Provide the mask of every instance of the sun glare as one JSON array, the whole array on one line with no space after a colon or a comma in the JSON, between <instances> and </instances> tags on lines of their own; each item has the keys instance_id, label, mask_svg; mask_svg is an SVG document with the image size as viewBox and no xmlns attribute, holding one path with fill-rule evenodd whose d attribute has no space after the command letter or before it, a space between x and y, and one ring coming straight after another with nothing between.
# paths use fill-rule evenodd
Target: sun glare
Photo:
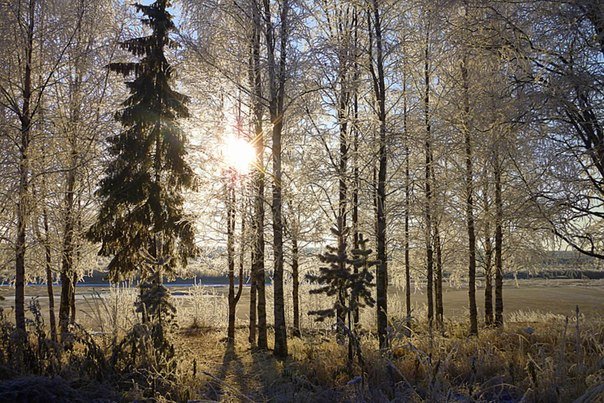
<instances>
[{"instance_id":1,"label":"sun glare","mask_svg":"<svg viewBox=\"0 0 604 403\"><path fill-rule=\"evenodd\" d=\"M224 162L228 167L233 169L240 174L245 174L249 173L256 158L256 154L254 148L250 143L243 139L230 134L224 141L222 150Z\"/></svg>"}]
</instances>

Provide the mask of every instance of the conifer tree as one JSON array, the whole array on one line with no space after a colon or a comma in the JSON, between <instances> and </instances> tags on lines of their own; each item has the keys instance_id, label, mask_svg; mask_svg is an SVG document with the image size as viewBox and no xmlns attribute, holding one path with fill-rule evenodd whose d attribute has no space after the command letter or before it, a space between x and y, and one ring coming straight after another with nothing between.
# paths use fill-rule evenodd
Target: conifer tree
<instances>
[{"instance_id":1,"label":"conifer tree","mask_svg":"<svg viewBox=\"0 0 604 403\"><path fill-rule=\"evenodd\" d=\"M361 353L353 317L359 308L367 306L372 307L376 304L371 294L373 275L369 270L372 266L378 265L377 261L368 259L373 250L366 249L367 240L363 238L362 234L359 234L359 247L351 251L351 257L348 256L346 251L328 245L325 253L319 255L320 260L328 266L321 267L318 275L308 274L307 279L321 286L310 291L311 294L323 294L336 297L333 306L327 309L310 311L309 315L315 315L317 321L323 321L328 318L332 318L339 312L346 318L347 324L338 318L338 330L348 336L348 360L352 362L355 350L361 365L363 365ZM332 227L331 232L337 237L346 237L348 229L342 231Z\"/></svg>"},{"instance_id":2,"label":"conifer tree","mask_svg":"<svg viewBox=\"0 0 604 403\"><path fill-rule=\"evenodd\" d=\"M115 281L126 276L139 275L141 279L141 290L139 307L144 323L151 322L159 324L156 335L163 340L164 322L170 322L174 315L174 308L169 302L169 292L163 285L163 274L173 274L177 265L184 265L195 252L193 225L184 213L182 190L193 188L194 174L186 161L185 136L176 119L188 117L187 101L188 97L173 90L170 85L174 72L166 58L165 48L177 48L177 43L168 36L175 26L169 13L170 1L159 0L149 5L133 4L142 15L141 22L152 31L149 35L126 40L119 45L140 59L136 62L112 63L108 66L110 70L135 79L126 82L130 95L115 116L125 130L108 139L111 158L97 192L102 202L97 220L87 233L91 240L102 244L99 254L112 257L109 267L110 277Z\"/></svg>"}]
</instances>

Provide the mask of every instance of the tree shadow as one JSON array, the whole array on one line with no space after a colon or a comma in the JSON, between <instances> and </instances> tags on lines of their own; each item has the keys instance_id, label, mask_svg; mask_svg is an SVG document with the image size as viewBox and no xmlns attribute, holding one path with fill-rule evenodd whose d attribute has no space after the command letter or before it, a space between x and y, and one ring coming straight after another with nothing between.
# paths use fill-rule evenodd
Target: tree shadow
<instances>
[{"instance_id":1,"label":"tree shadow","mask_svg":"<svg viewBox=\"0 0 604 403\"><path fill-rule=\"evenodd\" d=\"M263 397L269 397L273 398L275 395L275 387L278 380L282 379L283 374L281 372L278 365L279 360L273 356L272 351L265 350L254 349L250 351L251 359L251 366L250 370L258 380L261 385Z\"/></svg>"},{"instance_id":2,"label":"tree shadow","mask_svg":"<svg viewBox=\"0 0 604 403\"><path fill-rule=\"evenodd\" d=\"M291 356L284 360L275 357L272 351L252 348L242 341L234 345L222 344L216 348L224 348L221 360L214 361L214 366L203 372L209 377L202 393L203 398L214 401L241 401L245 402L262 401L311 401L328 402L341 400L341 393L331 388L325 388L309 380L302 369L304 363Z\"/></svg>"},{"instance_id":3,"label":"tree shadow","mask_svg":"<svg viewBox=\"0 0 604 403\"><path fill-rule=\"evenodd\" d=\"M249 392L249 384L246 380L245 366L238 354L233 343L227 343L220 367L217 375L209 374L211 378L208 384L209 390L206 394L210 400L220 401L225 394L230 394L241 400L250 400L247 396ZM230 375L234 376L237 385L232 385L229 381Z\"/></svg>"}]
</instances>

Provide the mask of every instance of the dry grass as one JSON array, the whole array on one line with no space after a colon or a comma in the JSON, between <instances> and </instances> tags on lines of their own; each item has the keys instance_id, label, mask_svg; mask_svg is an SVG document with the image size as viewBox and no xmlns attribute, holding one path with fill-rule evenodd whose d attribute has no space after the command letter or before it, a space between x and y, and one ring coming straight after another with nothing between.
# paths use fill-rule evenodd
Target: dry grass
<instances>
[{"instance_id":1,"label":"dry grass","mask_svg":"<svg viewBox=\"0 0 604 403\"><path fill-rule=\"evenodd\" d=\"M177 366L171 381L172 399L181 401L203 399L222 401L413 401L506 401L510 402L553 401L570 401L582 397L585 402L604 401L604 317L567 311L567 315L536 310L509 312L504 329L481 329L479 337L468 337L467 316L461 315L446 321L444 331L430 331L423 320L425 307L420 304L415 305L412 332L405 328L400 317L391 317L391 349L379 351L372 329L375 319L373 310L364 311L361 318L364 367L348 364L346 347L337 343L329 324L317 324L303 315L303 337L290 339L290 357L284 361L276 360L271 353L250 348L247 338L246 318L239 316L235 346L228 346L225 337L227 305L224 291L198 286L191 288L186 296L176 298L180 328L174 336ZM107 356L136 320L133 306L136 290L118 288L87 298L86 326L96 332L94 338ZM113 394L126 401L149 398L148 384L108 382ZM63 366L62 376L69 380L69 386L77 391L82 362ZM301 292L302 312L321 307L330 301L315 299L304 288ZM403 312L399 300L391 300L391 312ZM169 396L156 393L155 400L168 401ZM0 382L6 386L19 381L13 373L11 381ZM72 356L86 358L86 353L74 352ZM248 309L242 302L239 309ZM273 312L270 303L266 311ZM267 294L267 303L273 298Z\"/></svg>"},{"instance_id":2,"label":"dry grass","mask_svg":"<svg viewBox=\"0 0 604 403\"><path fill-rule=\"evenodd\" d=\"M438 401L458 400L487 401L571 401L592 390L597 391L604 381L604 322L601 318L568 312L568 317L561 314L531 310L508 313L505 329L481 329L479 337L468 337L467 316L459 315L455 321L447 319L444 331L429 331L424 321L416 320L412 325L412 333L403 327L401 318L393 316L391 326L391 349L379 351L372 329L375 319L373 310L366 310L361 317L364 367L348 365L345 346L337 344L328 324L316 324L311 318L303 317L303 337L290 339L290 358L283 362L274 359L271 353L251 349L247 340L247 331L240 315L236 345L228 347L225 337L227 302L223 291L197 286L190 289L187 297L177 298L180 328L175 338L178 366L177 384L182 398L228 401ZM302 312L321 307L330 302L316 299L303 289L301 293ZM123 297L122 304L128 301L128 294L113 293L107 302L111 306L121 305L115 298ZM133 386L124 397L131 400L144 393ZM414 309L415 318L425 317L425 307L419 304ZM392 300L392 312L403 312L400 301ZM112 325L117 319L107 314L105 320ZM269 302L267 308L270 323L272 308ZM267 294L267 303L273 299ZM248 309L243 303L239 309Z\"/></svg>"},{"instance_id":3,"label":"dry grass","mask_svg":"<svg viewBox=\"0 0 604 403\"><path fill-rule=\"evenodd\" d=\"M290 340L290 358L284 362L277 361L268 353L249 349L245 329L238 332L236 345L231 349L225 344L222 332L207 330L201 333L181 335L178 348L183 353L182 369L192 374L195 365L197 373L189 378L192 397L226 401L443 401L453 400L492 401L573 401L591 388L595 391L604 381L604 322L583 323L580 317L568 321L556 319L538 322L509 324L504 330L483 328L479 337L467 337L465 325L450 323L444 335L436 331L431 336L423 326L416 324L411 335L391 339L391 349L380 352L372 335L366 335L362 341L366 366L348 366L345 346L338 345L330 334L315 332Z\"/></svg>"}]
</instances>

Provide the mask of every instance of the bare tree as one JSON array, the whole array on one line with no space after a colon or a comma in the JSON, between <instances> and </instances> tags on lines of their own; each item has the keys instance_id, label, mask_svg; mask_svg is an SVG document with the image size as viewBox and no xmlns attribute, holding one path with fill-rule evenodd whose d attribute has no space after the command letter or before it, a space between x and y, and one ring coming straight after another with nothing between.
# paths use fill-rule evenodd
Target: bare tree
<instances>
[{"instance_id":1,"label":"bare tree","mask_svg":"<svg viewBox=\"0 0 604 403\"><path fill-rule=\"evenodd\" d=\"M272 165L273 169L272 202L274 269L273 273L274 295L275 342L274 353L276 357L286 357L288 353L287 342L287 333L285 317L283 279L284 267L283 244L282 191L282 135L284 123L289 38L290 32L290 0L282 0L278 5L277 16L278 24L275 19L270 0L263 0L264 6L264 33L267 51L267 67L269 92L269 111L272 127Z\"/></svg>"},{"instance_id":2,"label":"bare tree","mask_svg":"<svg viewBox=\"0 0 604 403\"><path fill-rule=\"evenodd\" d=\"M376 289L377 326L380 348L386 348L388 344L387 332L388 322L388 294L388 259L386 247L387 240L386 227L386 199L387 153L387 124L385 71L384 66L385 59L384 48L384 41L382 27L382 10L380 4L377 0L372 0L371 8L368 12L369 45L370 53L370 70L375 98L377 103L376 112L379 123L379 148L378 155L379 167L377 172L376 195L376 236L378 267L377 265Z\"/></svg>"},{"instance_id":3,"label":"bare tree","mask_svg":"<svg viewBox=\"0 0 604 403\"><path fill-rule=\"evenodd\" d=\"M36 72L36 59L45 57L35 53L36 41L44 36L39 24L43 9L47 4L34 0L23 2L12 2L7 5L7 27L15 39L12 43L15 51L8 54L7 60L13 67L0 83L0 101L4 107L11 111L19 122L19 137L16 142L18 154L18 173L16 226L14 247L15 251L15 319L18 330L25 331L25 289L26 267L27 229L31 214L31 145L35 119L40 110L42 96L46 92L74 37L75 30L70 30L65 41L60 43L58 49L43 64L43 71ZM67 18L56 18L57 24L66 24ZM40 85L33 83L38 75ZM75 20L76 26L81 17L77 15ZM46 25L45 30L50 29Z\"/></svg>"},{"instance_id":4,"label":"bare tree","mask_svg":"<svg viewBox=\"0 0 604 403\"><path fill-rule=\"evenodd\" d=\"M478 334L477 306L476 301L476 240L474 210L474 189L473 150L470 123L470 88L468 66L468 50L464 48L460 67L461 71L462 85L463 110L460 125L463 133L465 146L465 166L466 220L468 239L468 273L470 324L470 333L475 335ZM468 7L467 2L464 5L464 15L467 25Z\"/></svg>"}]
</instances>

